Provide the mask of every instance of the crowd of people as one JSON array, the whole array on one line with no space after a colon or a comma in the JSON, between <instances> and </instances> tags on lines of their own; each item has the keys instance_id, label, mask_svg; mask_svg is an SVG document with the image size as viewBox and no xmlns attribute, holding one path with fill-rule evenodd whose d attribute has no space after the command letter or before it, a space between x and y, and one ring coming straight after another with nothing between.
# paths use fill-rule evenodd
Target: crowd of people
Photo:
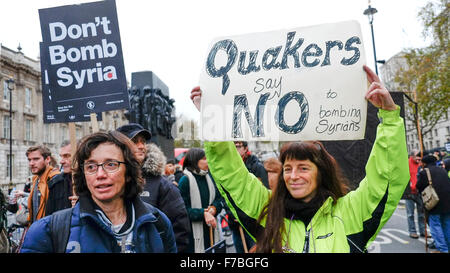
<instances>
[{"instance_id":1,"label":"crowd of people","mask_svg":"<svg viewBox=\"0 0 450 273\"><path fill-rule=\"evenodd\" d=\"M417 151L412 151L409 158L410 181L405 191L404 195L407 214L407 221L410 237L416 239L420 237L432 238L429 245L433 252L444 253L448 253L450 248L450 156L444 151L436 150L432 153L422 155L422 153ZM425 209L422 198L422 194L427 186L431 184L439 198L438 202L432 209ZM429 225L431 235L427 231L426 225ZM419 234L417 234L416 223L416 218Z\"/></svg>"},{"instance_id":2,"label":"crowd of people","mask_svg":"<svg viewBox=\"0 0 450 273\"><path fill-rule=\"evenodd\" d=\"M17 252L64 252L68 253L103 252L157 252L202 253L216 246L223 237L222 222L226 222L231 231L234 246L237 253L306 252L364 252L397 207L401 197L405 193L409 232L411 237L427 236L425 224L428 222L437 251L448 252L450 237L450 186L447 159L413 153L408 162L404 124L399 114L400 110L374 72L364 66L370 85L366 93L366 99L379 109L378 114L382 121L377 129L377 135L366 169L366 175L356 190L350 191L348 182L342 173L338 163L319 141L290 142L281 147L279 158L272 158L261 162L250 150L247 141L223 142L204 142L204 148L190 148L181 167L174 159L167 158L158 146L151 142L151 132L136 123L131 123L109 132L97 132L80 139L73 155L70 142L62 143L59 154L61 169L56 168L49 149L42 145L30 147L26 153L33 177L26 189L12 192L5 209L15 214L19 209L16 198L27 197L27 217L23 224L26 228ZM429 211L424 211L420 194L429 183L424 169L429 169L436 190L440 198L438 205ZM191 90L191 98L195 106L200 109L202 89L196 87ZM415 227L414 208L418 211L419 236Z\"/></svg>"}]
</instances>

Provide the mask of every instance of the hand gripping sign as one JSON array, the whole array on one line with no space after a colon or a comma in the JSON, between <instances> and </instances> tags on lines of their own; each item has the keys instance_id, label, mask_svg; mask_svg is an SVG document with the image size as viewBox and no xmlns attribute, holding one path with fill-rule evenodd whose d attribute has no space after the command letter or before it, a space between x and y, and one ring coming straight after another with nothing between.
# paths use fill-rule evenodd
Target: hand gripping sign
<instances>
[{"instance_id":1,"label":"hand gripping sign","mask_svg":"<svg viewBox=\"0 0 450 273\"><path fill-rule=\"evenodd\" d=\"M366 125L367 103L363 97L367 88L367 78L362 68L365 63L365 55L360 27L356 20L336 23L231 37L218 38L212 42L200 77L200 86L202 90L201 133L203 139L212 141L233 140L291 141L296 140L352 140L363 139Z\"/></svg>"}]
</instances>

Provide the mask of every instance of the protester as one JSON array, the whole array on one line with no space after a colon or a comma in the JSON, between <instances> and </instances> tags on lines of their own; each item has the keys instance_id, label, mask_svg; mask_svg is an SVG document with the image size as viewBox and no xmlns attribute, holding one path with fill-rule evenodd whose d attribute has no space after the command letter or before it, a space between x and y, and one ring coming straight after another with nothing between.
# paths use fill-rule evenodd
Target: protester
<instances>
[{"instance_id":1,"label":"protester","mask_svg":"<svg viewBox=\"0 0 450 273\"><path fill-rule=\"evenodd\" d=\"M449 252L450 246L450 179L447 174L447 173L443 168L436 166L436 157L432 155L427 155L422 158L424 169L419 172L417 184L417 188L421 193L429 184L427 174L425 169L429 169L432 181L432 185L436 192L439 198L439 201L435 207L428 211L428 220L430 227L431 234L434 240L437 251L446 253Z\"/></svg>"},{"instance_id":2,"label":"protester","mask_svg":"<svg viewBox=\"0 0 450 273\"><path fill-rule=\"evenodd\" d=\"M178 186L177 180L176 182L175 179L175 169L176 171L175 160L173 159L171 159L166 161L166 164L164 169L164 173L163 177L164 177L169 181L173 183L174 185Z\"/></svg>"},{"instance_id":3,"label":"protester","mask_svg":"<svg viewBox=\"0 0 450 273\"><path fill-rule=\"evenodd\" d=\"M276 189L279 177L280 173L281 175L282 165L281 163L277 158L273 157L264 161L263 165L266 170L268 175L269 187L273 192Z\"/></svg>"},{"instance_id":4,"label":"protester","mask_svg":"<svg viewBox=\"0 0 450 273\"><path fill-rule=\"evenodd\" d=\"M216 227L217 223L216 217L222 209L222 200L208 171L208 164L203 150L199 148L191 148L186 154L183 166L185 175L180 179L179 186L180 191L185 203L192 226L192 231L189 243L188 252L202 253L211 246L210 231L210 227L215 230L214 241L218 240L218 236Z\"/></svg>"},{"instance_id":5,"label":"protester","mask_svg":"<svg viewBox=\"0 0 450 273\"><path fill-rule=\"evenodd\" d=\"M53 206L47 206L47 203L51 195L57 195L52 191L51 193L48 185L52 185L54 181L52 181L55 176L60 173L59 170L50 165L51 157L51 152L47 147L40 145L28 148L26 154L31 172L33 174L31 190L28 199L28 208L29 212L28 219L29 225L47 215L51 215L57 208Z\"/></svg>"},{"instance_id":6,"label":"protester","mask_svg":"<svg viewBox=\"0 0 450 273\"><path fill-rule=\"evenodd\" d=\"M450 158L445 158L444 161L444 166L446 171L447 171L449 179L450 177Z\"/></svg>"},{"instance_id":7,"label":"protester","mask_svg":"<svg viewBox=\"0 0 450 273\"><path fill-rule=\"evenodd\" d=\"M6 210L7 202L5 194L0 189L0 253L9 253L10 251L10 246L8 238L7 230L6 229L8 224L7 223L7 217Z\"/></svg>"},{"instance_id":8,"label":"protester","mask_svg":"<svg viewBox=\"0 0 450 273\"><path fill-rule=\"evenodd\" d=\"M420 152L417 151L413 151L410 156L408 161L409 165L410 179L409 184L406 188L404 193L405 203L407 215L407 220L409 236L415 239L419 238L419 235L417 234L415 220L415 209L417 209L417 218L420 236L425 238L425 220L423 203L422 198L418 191L416 187L417 181L417 177L418 169L420 165L421 161Z\"/></svg>"},{"instance_id":9,"label":"protester","mask_svg":"<svg viewBox=\"0 0 450 273\"><path fill-rule=\"evenodd\" d=\"M184 175L183 170L183 166L177 163L175 165L175 170L174 174L175 180L174 182L176 183L177 187L180 180Z\"/></svg>"},{"instance_id":10,"label":"protester","mask_svg":"<svg viewBox=\"0 0 450 273\"><path fill-rule=\"evenodd\" d=\"M409 179L404 125L403 120L399 115L400 109L394 102L376 74L366 66L364 66L370 86L365 96L375 107L379 108L378 114L381 122L378 126L376 138L366 168L366 176L355 191L348 192L348 187L335 160L319 141L298 142L288 143L281 148L280 159L283 167L277 187L273 194L261 184L259 180L249 173L239 157L232 142L205 142L205 149L212 175L220 191L240 222L252 236L258 238L256 252L366 252L367 247L375 238L378 232L395 210ZM201 91L198 87L191 90L191 97L196 107L200 109ZM257 221L259 228L248 230L249 224Z\"/></svg>"},{"instance_id":11,"label":"protester","mask_svg":"<svg viewBox=\"0 0 450 273\"><path fill-rule=\"evenodd\" d=\"M83 253L100 252L176 252L175 240L171 224L166 215L153 206L141 201L139 194L143 188L144 180L141 175L141 167L134 154L135 147L128 138L117 132L102 133L98 132L84 138L80 144L74 158L73 180L79 199L74 208L70 208L48 217L43 218L32 225L26 235L21 252L55 252L58 247L53 245L55 236L63 232L65 224L58 222L58 230L52 230L51 219L60 213L70 214L69 222L70 230L67 235L67 243L62 244L66 252L79 252Z\"/></svg>"},{"instance_id":12,"label":"protester","mask_svg":"<svg viewBox=\"0 0 450 273\"><path fill-rule=\"evenodd\" d=\"M135 154L142 167L143 178L145 179L144 189L140 196L143 201L156 207L165 213L171 222L175 236L178 252L182 253L186 251L189 242L190 224L183 198L181 196L178 188L162 176L165 166L166 158L162 151L153 143L146 144L151 138L151 133L139 124L131 123L118 128L117 131L127 136L135 145L137 150Z\"/></svg>"},{"instance_id":13,"label":"protester","mask_svg":"<svg viewBox=\"0 0 450 273\"><path fill-rule=\"evenodd\" d=\"M267 172L264 167L262 163L260 161L256 156L252 154L248 147L248 142L244 141L234 141L237 150L241 157L248 170L252 173L259 179L260 179L265 187L269 188L268 177Z\"/></svg>"},{"instance_id":14,"label":"protester","mask_svg":"<svg viewBox=\"0 0 450 273\"><path fill-rule=\"evenodd\" d=\"M49 198L47 204L47 209L53 212L56 211L67 208L72 207L72 200L77 197L73 197L72 172L71 165L72 161L71 156L71 145L69 141L63 141L62 145L61 143L59 154L61 159L60 162L63 173L57 174L48 186L50 191Z\"/></svg>"}]
</instances>

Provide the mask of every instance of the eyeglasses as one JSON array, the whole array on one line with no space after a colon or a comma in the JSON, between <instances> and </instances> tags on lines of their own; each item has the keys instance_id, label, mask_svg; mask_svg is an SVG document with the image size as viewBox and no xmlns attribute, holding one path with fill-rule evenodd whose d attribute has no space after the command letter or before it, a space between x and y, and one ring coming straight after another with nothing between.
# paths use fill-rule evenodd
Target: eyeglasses
<instances>
[{"instance_id":1,"label":"eyeglasses","mask_svg":"<svg viewBox=\"0 0 450 273\"><path fill-rule=\"evenodd\" d=\"M234 146L238 149L244 147L243 145L236 145Z\"/></svg>"},{"instance_id":2,"label":"eyeglasses","mask_svg":"<svg viewBox=\"0 0 450 273\"><path fill-rule=\"evenodd\" d=\"M92 175L97 173L99 165L100 166L102 166L103 170L108 173L113 173L119 170L120 164L126 164L126 162L122 162L114 160L109 160L99 164L95 163L91 163L83 164L83 169L85 174Z\"/></svg>"}]
</instances>

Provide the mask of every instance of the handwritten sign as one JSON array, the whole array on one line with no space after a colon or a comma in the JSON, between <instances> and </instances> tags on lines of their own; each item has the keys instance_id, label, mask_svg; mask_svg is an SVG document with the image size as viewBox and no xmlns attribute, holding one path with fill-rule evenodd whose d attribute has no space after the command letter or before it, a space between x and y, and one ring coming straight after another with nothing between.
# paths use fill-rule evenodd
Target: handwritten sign
<instances>
[{"instance_id":1,"label":"handwritten sign","mask_svg":"<svg viewBox=\"0 0 450 273\"><path fill-rule=\"evenodd\" d=\"M362 67L365 63L365 54L360 27L356 20L336 23L231 37L217 38L211 44L200 78L200 86L202 90L201 133L203 139L212 141L235 140L291 141L296 140L355 140L364 138L367 106L364 96L367 89L367 79Z\"/></svg>"},{"instance_id":2,"label":"handwritten sign","mask_svg":"<svg viewBox=\"0 0 450 273\"><path fill-rule=\"evenodd\" d=\"M43 40L41 50L41 58L46 59L46 65L41 73L48 78L48 87L51 91L55 109L57 113L62 113L66 116L83 115L98 112L129 108L129 103L120 37L115 0L102 1L75 5L63 6L39 10L40 21Z\"/></svg>"}]
</instances>

